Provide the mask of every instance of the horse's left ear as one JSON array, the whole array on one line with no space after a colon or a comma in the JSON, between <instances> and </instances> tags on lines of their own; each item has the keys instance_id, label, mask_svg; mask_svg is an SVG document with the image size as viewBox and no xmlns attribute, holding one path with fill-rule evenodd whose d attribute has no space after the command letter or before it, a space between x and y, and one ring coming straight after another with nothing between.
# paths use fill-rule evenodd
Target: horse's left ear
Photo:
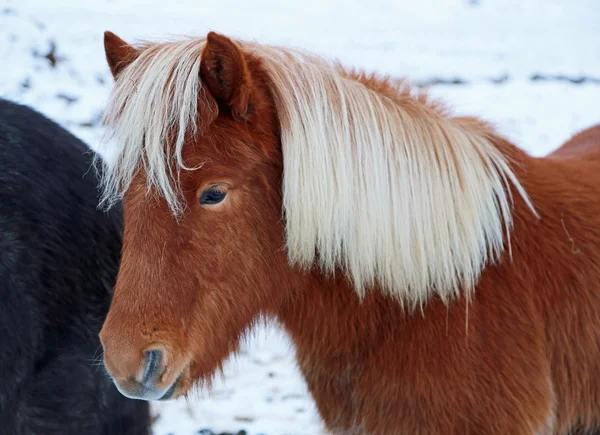
<instances>
[{"instance_id":1,"label":"horse's left ear","mask_svg":"<svg viewBox=\"0 0 600 435\"><path fill-rule=\"evenodd\" d=\"M104 36L104 43L106 58L113 77L116 79L123 69L135 60L139 55L139 51L135 48L128 44L117 35L109 31L105 31Z\"/></svg>"},{"instance_id":2,"label":"horse's left ear","mask_svg":"<svg viewBox=\"0 0 600 435\"><path fill-rule=\"evenodd\" d=\"M245 56L240 47L231 39L211 31L207 37L201 60L201 77L212 95L221 105L229 109L235 119L242 120L247 119L250 113L250 105L253 93L252 79L246 61Z\"/></svg>"}]
</instances>

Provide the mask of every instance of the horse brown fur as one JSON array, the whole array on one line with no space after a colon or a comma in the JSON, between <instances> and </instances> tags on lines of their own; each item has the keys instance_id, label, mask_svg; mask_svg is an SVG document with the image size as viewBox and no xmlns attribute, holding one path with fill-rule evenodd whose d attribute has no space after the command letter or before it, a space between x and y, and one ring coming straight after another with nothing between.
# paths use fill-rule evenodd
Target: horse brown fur
<instances>
[{"instance_id":1,"label":"horse brown fur","mask_svg":"<svg viewBox=\"0 0 600 435\"><path fill-rule=\"evenodd\" d=\"M493 133L479 121L466 119L456 121L491 137L494 144L514 162L514 171L537 209L538 219L514 191L514 227L510 235L511 247L497 263L486 267L469 301L464 296L447 305L434 297L419 311L409 312L374 288L360 301L343 272L330 277L316 268L308 271L289 265L285 249L281 186L283 164L276 111L259 57L242 53L235 43L222 36L209 36L202 63L219 66L202 73L213 78L206 80L209 93L219 104L219 115L201 137L186 144L183 156L188 167L204 162L203 170L181 171L181 186L187 211L176 221L164 200L147 196L145 174L140 171L124 195L125 229L122 261L111 309L101 333L107 368L118 384L124 385L142 369L144 350L160 347L167 355L159 386L170 386L181 373L175 395L185 394L194 382L209 381L226 357L237 350L240 337L261 316L277 319L293 339L300 368L327 428L334 434L566 434L574 427L585 429L600 425L600 167L596 158L600 149L600 128L584 131L547 158L533 158ZM225 184L229 195L217 206L200 206L198 196L206 187L216 183ZM122 65L133 57L107 33L106 52L114 65ZM377 78L361 76L365 84L396 99L401 98Z\"/></svg>"}]
</instances>

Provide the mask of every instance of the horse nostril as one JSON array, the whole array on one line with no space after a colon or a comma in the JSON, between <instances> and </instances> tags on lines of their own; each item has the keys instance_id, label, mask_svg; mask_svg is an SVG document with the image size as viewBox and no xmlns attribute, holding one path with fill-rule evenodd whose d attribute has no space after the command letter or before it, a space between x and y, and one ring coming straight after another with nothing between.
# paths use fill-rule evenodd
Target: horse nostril
<instances>
[{"instance_id":1,"label":"horse nostril","mask_svg":"<svg viewBox=\"0 0 600 435\"><path fill-rule=\"evenodd\" d=\"M160 350L150 350L145 352L145 368L142 380L142 384L154 384L161 373L161 369L162 353Z\"/></svg>"}]
</instances>

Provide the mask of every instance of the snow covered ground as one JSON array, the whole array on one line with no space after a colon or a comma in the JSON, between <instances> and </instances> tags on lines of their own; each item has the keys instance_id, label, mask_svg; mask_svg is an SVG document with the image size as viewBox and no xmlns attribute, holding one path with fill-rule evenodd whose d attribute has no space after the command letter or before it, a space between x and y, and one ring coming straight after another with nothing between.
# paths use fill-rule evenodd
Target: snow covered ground
<instances>
[{"instance_id":1,"label":"snow covered ground","mask_svg":"<svg viewBox=\"0 0 600 435\"><path fill-rule=\"evenodd\" d=\"M393 0L298 1L270 0L205 2L193 0L0 0L0 95L36 107L95 147L103 135L98 121L112 83L103 55L102 32L109 29L128 40L162 38L186 34L200 35L212 30L259 41L299 46L342 59L347 64L409 78L430 87L431 93L447 100L459 113L479 115L495 123L504 134L534 155L542 155L556 147L577 130L600 121L600 2L596 0ZM295 366L292 347L284 335L273 327L258 329L241 354L228 364L225 375L211 392L199 392L193 400L154 404L156 435L192 435L205 428L235 433L243 428L250 435L301 435L318 433L321 427L314 405Z\"/></svg>"}]
</instances>

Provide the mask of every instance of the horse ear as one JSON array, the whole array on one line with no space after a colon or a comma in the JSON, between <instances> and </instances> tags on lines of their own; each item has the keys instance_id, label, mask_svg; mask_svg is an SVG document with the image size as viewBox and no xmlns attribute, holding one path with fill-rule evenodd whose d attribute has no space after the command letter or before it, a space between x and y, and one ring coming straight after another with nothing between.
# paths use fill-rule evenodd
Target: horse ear
<instances>
[{"instance_id":1,"label":"horse ear","mask_svg":"<svg viewBox=\"0 0 600 435\"><path fill-rule=\"evenodd\" d=\"M206 44L202 53L201 64L201 78L214 98L222 105L229 109L235 119L240 120L247 119L250 113L250 106L252 95L252 79L245 58L244 54L238 45L231 39L211 31L207 36Z\"/></svg>"},{"instance_id":2,"label":"horse ear","mask_svg":"<svg viewBox=\"0 0 600 435\"><path fill-rule=\"evenodd\" d=\"M104 31L104 43L106 58L113 77L116 79L123 69L133 62L139 56L139 51L127 43L115 34L109 31Z\"/></svg>"}]
</instances>

